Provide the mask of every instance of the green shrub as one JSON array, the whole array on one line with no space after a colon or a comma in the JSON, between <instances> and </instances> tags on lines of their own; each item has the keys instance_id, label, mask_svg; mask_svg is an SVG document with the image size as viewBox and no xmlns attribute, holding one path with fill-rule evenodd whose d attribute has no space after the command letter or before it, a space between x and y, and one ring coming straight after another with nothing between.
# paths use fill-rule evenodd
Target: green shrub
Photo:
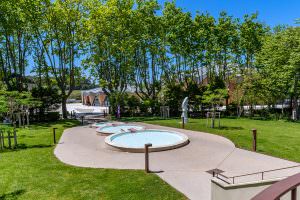
<instances>
[{"instance_id":1,"label":"green shrub","mask_svg":"<svg viewBox=\"0 0 300 200\"><path fill-rule=\"evenodd\" d=\"M46 118L45 116L46 120L47 121L53 122L56 121L60 119L60 113L58 112L50 112L46 113Z\"/></svg>"},{"instance_id":2,"label":"green shrub","mask_svg":"<svg viewBox=\"0 0 300 200\"><path fill-rule=\"evenodd\" d=\"M54 122L60 119L60 113L58 112L46 112L42 114L39 113L35 114L31 114L30 117L30 121L37 122Z\"/></svg>"}]
</instances>

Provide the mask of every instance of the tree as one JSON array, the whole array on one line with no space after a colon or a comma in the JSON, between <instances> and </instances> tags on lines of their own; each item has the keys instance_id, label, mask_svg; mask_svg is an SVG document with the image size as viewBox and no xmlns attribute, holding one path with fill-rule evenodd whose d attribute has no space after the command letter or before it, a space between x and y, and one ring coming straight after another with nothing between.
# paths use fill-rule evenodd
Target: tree
<instances>
[{"instance_id":1,"label":"tree","mask_svg":"<svg viewBox=\"0 0 300 200\"><path fill-rule=\"evenodd\" d=\"M257 14L253 14L251 15L246 15L245 14L243 23L240 26L240 43L242 50L242 56L244 61L245 59L245 63L244 66L241 66L242 73L244 69L254 68L255 54L259 52L261 48L263 40L263 38L267 30L263 25L262 23L256 21L258 16Z\"/></svg>"},{"instance_id":2,"label":"tree","mask_svg":"<svg viewBox=\"0 0 300 200\"><path fill-rule=\"evenodd\" d=\"M122 99L122 96L128 88L130 83L130 79L133 73L133 61L135 38L134 40L132 29L133 23L132 22L134 1L125 0L109 0L102 3L97 1L87 5L90 13L87 23L88 29L89 30L90 50L88 57L85 62L85 65L89 67L91 73L98 77L100 85L108 96L115 103L110 105L114 108L112 108L112 113L116 111L116 105L118 105Z\"/></svg>"},{"instance_id":3,"label":"tree","mask_svg":"<svg viewBox=\"0 0 300 200\"><path fill-rule=\"evenodd\" d=\"M296 116L299 117L298 115L299 110L298 105L299 93L300 85L299 87L300 69L300 27L290 27L286 29L282 29L271 34L265 37L261 52L257 56L257 63L259 67L261 73L263 77L262 82L264 86L264 91L269 94L269 98L273 103L277 103L280 99L282 101L289 96L291 104L290 103L291 111L297 112Z\"/></svg>"},{"instance_id":4,"label":"tree","mask_svg":"<svg viewBox=\"0 0 300 200\"><path fill-rule=\"evenodd\" d=\"M0 100L1 104L0 108L0 112L5 114L12 122L16 122L16 121L21 119L16 116L18 113L27 111L31 108L37 106L39 106L40 102L32 97L30 93L29 92L25 92L11 91L0 90Z\"/></svg>"},{"instance_id":5,"label":"tree","mask_svg":"<svg viewBox=\"0 0 300 200\"><path fill-rule=\"evenodd\" d=\"M194 41L193 40L194 48L194 60L196 61L197 71L197 76L199 79L200 83L203 83L204 79L210 80L212 77L216 75L213 61L215 52L214 50L215 42L215 34L214 36L216 26L215 22L215 18L211 16L207 13L203 14L197 14L194 21L195 30Z\"/></svg>"},{"instance_id":6,"label":"tree","mask_svg":"<svg viewBox=\"0 0 300 200\"><path fill-rule=\"evenodd\" d=\"M83 30L82 23L83 18L82 13L83 8L80 0L57 0L53 2L46 2L46 7L42 16L41 26L35 27L35 33L38 40L37 45L45 56L44 62L47 69L49 69L52 75L55 79L57 85L60 90L62 110L63 118L67 118L67 114L66 101L74 89L76 82L76 78L80 73L80 68L75 65L75 59L80 57L81 51L81 31Z\"/></svg>"},{"instance_id":7,"label":"tree","mask_svg":"<svg viewBox=\"0 0 300 200\"><path fill-rule=\"evenodd\" d=\"M226 12L221 12L218 21L214 30L215 31L214 36L215 34L215 51L216 53L215 58L215 62L218 67L218 73L222 76L223 80L228 80L230 75L231 70L228 65L235 62L235 57L234 56L236 43L237 43L239 39L238 36L238 20L234 19L230 16L228 16Z\"/></svg>"},{"instance_id":8,"label":"tree","mask_svg":"<svg viewBox=\"0 0 300 200\"><path fill-rule=\"evenodd\" d=\"M59 92L57 88L49 87L45 87L36 87L31 90L31 96L40 102L40 103L37 108L38 108L40 116L45 114L45 111L48 109L54 108L55 109L60 102L60 96Z\"/></svg>"},{"instance_id":9,"label":"tree","mask_svg":"<svg viewBox=\"0 0 300 200\"><path fill-rule=\"evenodd\" d=\"M134 73L132 79L133 85L135 86L136 94L143 100L147 100L151 101L151 109L153 113L158 113L158 95L162 88L162 84L163 82L162 78L165 74L167 63L165 45L164 47L163 37L164 29L161 17L156 16L156 11L160 8L156 0L149 0L147 1L137 1L137 8L134 14L134 19L135 24L133 33L136 41L134 48Z\"/></svg>"},{"instance_id":10,"label":"tree","mask_svg":"<svg viewBox=\"0 0 300 200\"><path fill-rule=\"evenodd\" d=\"M212 119L212 128L214 128L214 124L216 113L217 108L224 103L225 100L228 94L228 91L225 89L221 89L219 88L214 90L209 86L208 85L208 90L205 91L203 97L203 103L207 103L207 104L211 105L213 114Z\"/></svg>"},{"instance_id":11,"label":"tree","mask_svg":"<svg viewBox=\"0 0 300 200\"><path fill-rule=\"evenodd\" d=\"M37 12L36 8L41 1L27 0L2 0L0 3L0 73L2 76L2 80L6 85L8 90L11 91L15 90L22 91L26 90L26 83L25 74L26 68L28 64L28 56L30 55L32 46L33 38L32 26L33 22L30 16Z\"/></svg>"},{"instance_id":12,"label":"tree","mask_svg":"<svg viewBox=\"0 0 300 200\"><path fill-rule=\"evenodd\" d=\"M240 116L243 111L244 104L245 105L249 106L250 115L254 114L253 113L253 106L254 106L260 103L262 106L266 103L270 103L270 102L267 95L270 91L264 90L262 83L262 78L263 78L260 73L259 73L254 69L247 69L242 76L242 81L238 86L239 90L237 91L239 96L238 97L237 101L236 101L239 107L238 110L239 108L238 116Z\"/></svg>"},{"instance_id":13,"label":"tree","mask_svg":"<svg viewBox=\"0 0 300 200\"><path fill-rule=\"evenodd\" d=\"M164 93L163 101L164 101L166 106L169 106L170 110L170 115L173 116L179 116L179 111L181 107L181 104L185 96L184 95L184 90L182 84L172 83L168 85L167 85Z\"/></svg>"},{"instance_id":14,"label":"tree","mask_svg":"<svg viewBox=\"0 0 300 200\"><path fill-rule=\"evenodd\" d=\"M191 63L192 60L191 55L193 44L192 37L194 29L193 21L190 12L183 12L183 9L176 7L175 2L167 2L164 7L163 14L163 22L165 30L164 35L165 33L166 46L167 54L170 55L169 62L169 69L167 77L167 84L174 81L182 82L187 81L186 77L195 72L195 64Z\"/></svg>"}]
</instances>

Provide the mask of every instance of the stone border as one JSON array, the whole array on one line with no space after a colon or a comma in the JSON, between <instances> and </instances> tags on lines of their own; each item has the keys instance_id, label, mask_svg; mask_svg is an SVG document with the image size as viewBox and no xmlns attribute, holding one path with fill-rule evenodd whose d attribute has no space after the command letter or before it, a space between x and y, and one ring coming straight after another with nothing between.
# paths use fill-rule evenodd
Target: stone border
<instances>
[{"instance_id":1,"label":"stone border","mask_svg":"<svg viewBox=\"0 0 300 200\"><path fill-rule=\"evenodd\" d=\"M164 130L154 129L148 129L144 130L137 131L133 134L140 132L147 131L157 131L173 133L178 135L182 137L182 141L167 146L149 147L149 152L154 152L170 150L185 146L186 145L190 142L188 137L184 134L179 132L173 131ZM119 146L114 144L111 140L112 137L123 134L124 133L115 133L117 134L113 134L105 138L105 143L109 146L122 151L134 153L143 153L144 151L144 147L140 148L131 148L124 146Z\"/></svg>"},{"instance_id":2,"label":"stone border","mask_svg":"<svg viewBox=\"0 0 300 200\"><path fill-rule=\"evenodd\" d=\"M123 122L108 121L106 122L102 122L107 125L104 125L107 126L112 126L112 124L117 125L115 126L119 125L127 124ZM96 129L103 128L104 126L97 126L96 124L100 123L98 122L97 123L93 123L91 126L90 124L90 128L95 128ZM99 132L97 130L95 131Z\"/></svg>"},{"instance_id":3,"label":"stone border","mask_svg":"<svg viewBox=\"0 0 300 200\"><path fill-rule=\"evenodd\" d=\"M108 136L116 133L113 132L102 132L101 129L106 127L110 127L125 126L137 126L143 128L140 130L144 130L147 129L143 126L134 124L122 123L124 124L116 124L115 126L111 125L105 126L100 128L96 130L97 134L103 136Z\"/></svg>"}]
</instances>

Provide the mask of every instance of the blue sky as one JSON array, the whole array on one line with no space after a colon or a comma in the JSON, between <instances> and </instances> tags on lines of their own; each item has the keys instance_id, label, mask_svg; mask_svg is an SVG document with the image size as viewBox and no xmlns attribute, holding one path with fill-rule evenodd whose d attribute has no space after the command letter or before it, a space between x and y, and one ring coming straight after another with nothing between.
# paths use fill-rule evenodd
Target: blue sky
<instances>
[{"instance_id":1,"label":"blue sky","mask_svg":"<svg viewBox=\"0 0 300 200\"><path fill-rule=\"evenodd\" d=\"M269 26L273 27L279 24L295 25L295 19L300 18L300 0L177 0L176 2L177 6L184 8L184 10L190 12L194 15L196 14L196 11L207 12L216 17L222 11L226 11L230 15L237 17L241 17L245 14L259 12L259 21L264 22ZM170 0L157 0L162 4L167 1L172 1Z\"/></svg>"}]
</instances>

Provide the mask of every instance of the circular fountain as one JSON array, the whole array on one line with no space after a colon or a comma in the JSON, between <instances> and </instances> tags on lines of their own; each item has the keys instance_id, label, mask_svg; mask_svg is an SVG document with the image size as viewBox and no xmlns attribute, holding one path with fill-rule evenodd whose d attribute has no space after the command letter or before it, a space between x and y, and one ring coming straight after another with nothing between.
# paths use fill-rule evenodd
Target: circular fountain
<instances>
[{"instance_id":1,"label":"circular fountain","mask_svg":"<svg viewBox=\"0 0 300 200\"><path fill-rule=\"evenodd\" d=\"M151 143L153 145L149 149L151 152L168 150L178 148L183 146L189 143L188 137L184 134L178 132L163 130L156 130L151 129L147 130L143 130L132 132L118 133L108 136L105 140L106 144L110 146L118 149L123 151L140 153L138 152L144 152L144 148L145 144Z\"/></svg>"}]
</instances>

